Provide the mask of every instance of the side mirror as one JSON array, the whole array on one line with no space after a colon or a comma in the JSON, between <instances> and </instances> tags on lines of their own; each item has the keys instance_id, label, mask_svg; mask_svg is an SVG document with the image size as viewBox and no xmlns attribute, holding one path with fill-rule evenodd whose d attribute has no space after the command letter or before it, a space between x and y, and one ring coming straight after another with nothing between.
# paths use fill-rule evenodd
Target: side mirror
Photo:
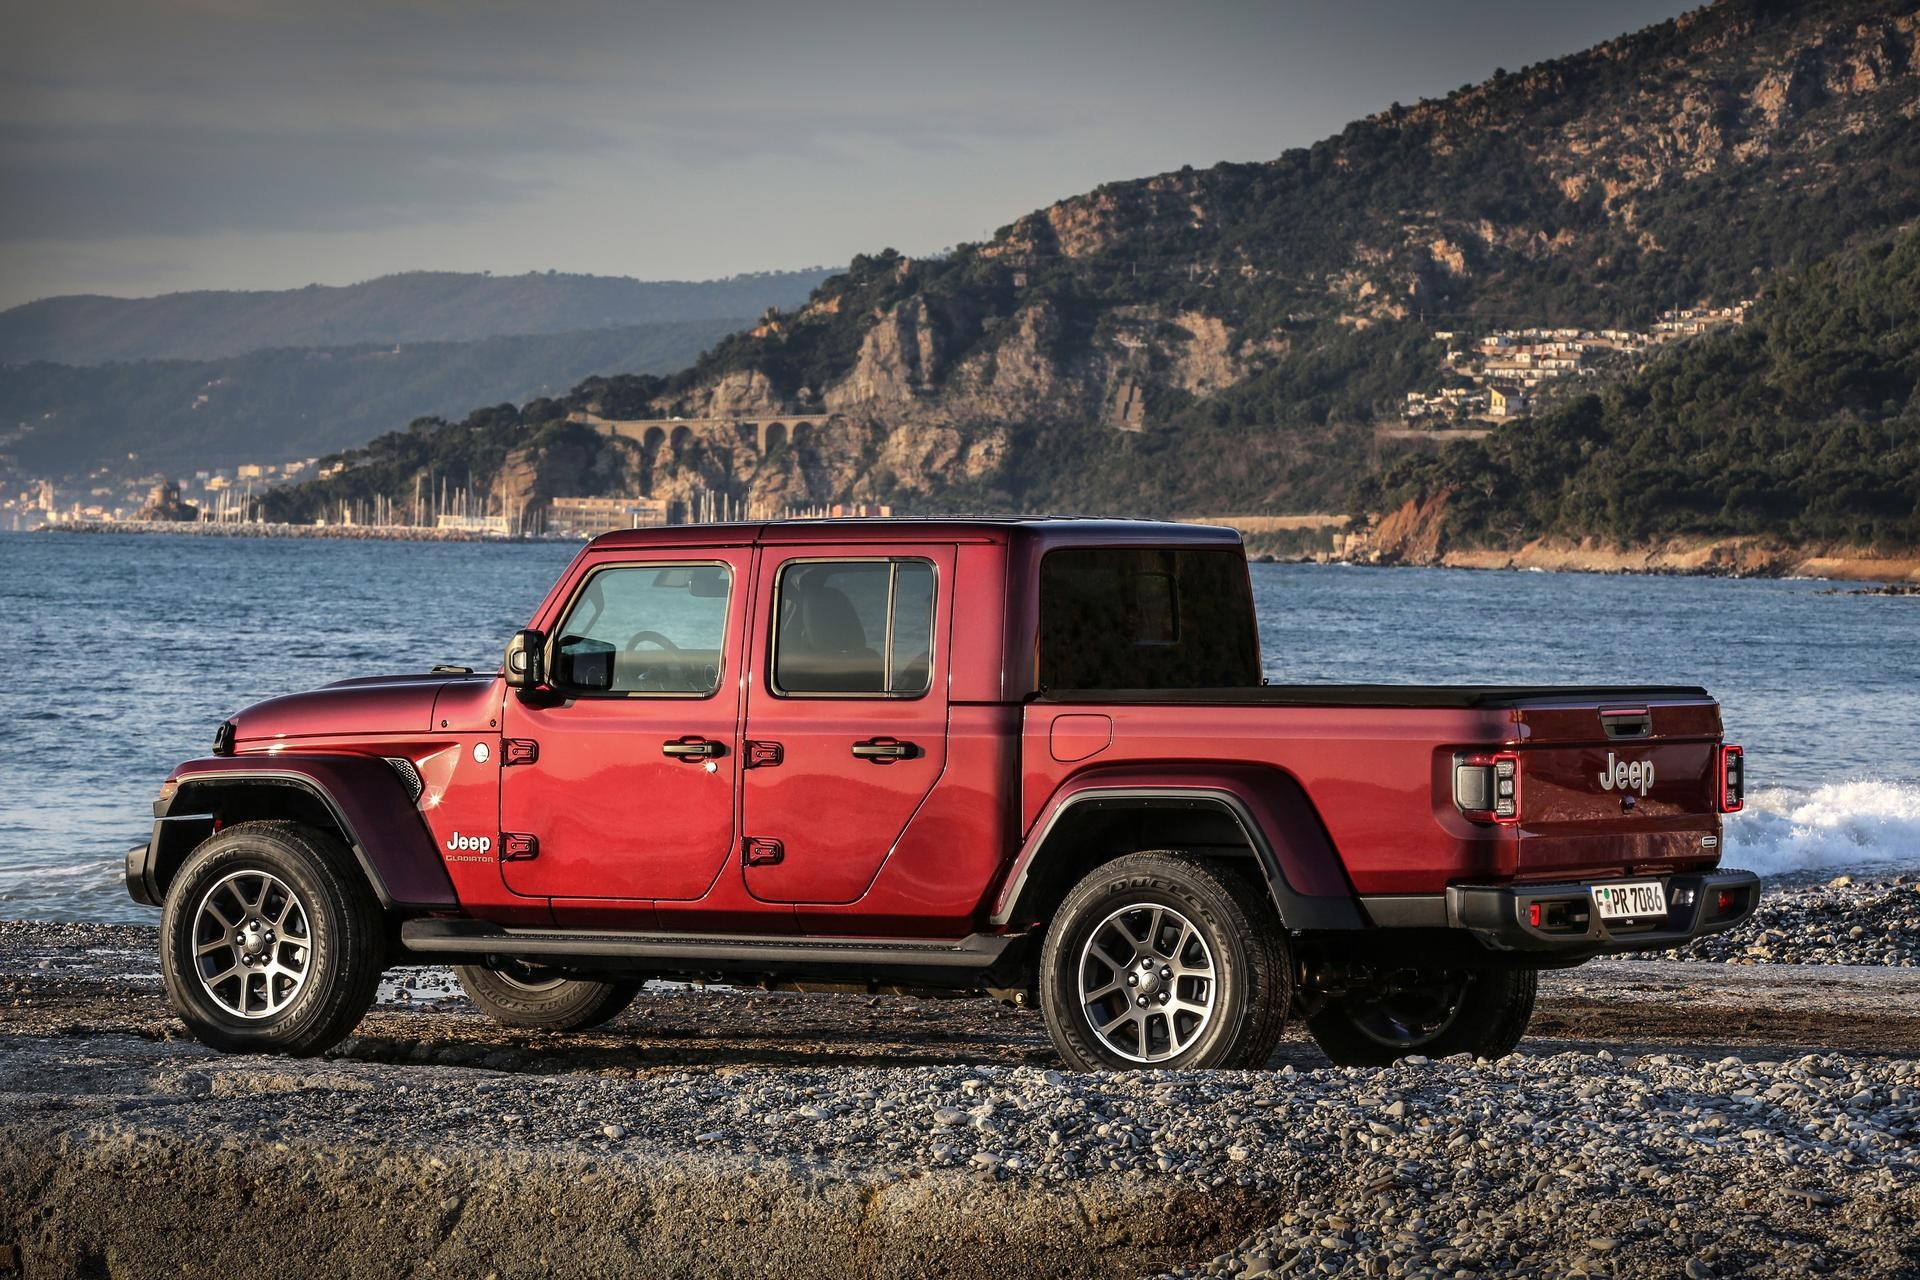
<instances>
[{"instance_id":1,"label":"side mirror","mask_svg":"<svg viewBox=\"0 0 1920 1280\"><path fill-rule=\"evenodd\" d=\"M608 692L614 687L615 647L610 643L585 637L563 636L556 648L553 682L556 687L569 691Z\"/></svg>"},{"instance_id":2,"label":"side mirror","mask_svg":"<svg viewBox=\"0 0 1920 1280\"><path fill-rule=\"evenodd\" d=\"M514 688L537 688L546 681L543 666L544 635L536 630L524 629L517 632L507 646L503 670L506 686Z\"/></svg>"}]
</instances>

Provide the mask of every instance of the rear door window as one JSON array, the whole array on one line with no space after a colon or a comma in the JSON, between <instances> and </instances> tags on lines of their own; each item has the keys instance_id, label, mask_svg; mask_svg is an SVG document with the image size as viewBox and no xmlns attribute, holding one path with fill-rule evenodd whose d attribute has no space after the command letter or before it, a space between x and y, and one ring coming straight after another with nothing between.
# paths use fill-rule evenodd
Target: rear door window
<instances>
[{"instance_id":1,"label":"rear door window","mask_svg":"<svg viewBox=\"0 0 1920 1280\"><path fill-rule=\"evenodd\" d=\"M773 689L782 695L916 697L928 692L931 672L935 589L934 565L926 559L893 559L797 561L782 567L777 590L773 662Z\"/></svg>"}]
</instances>

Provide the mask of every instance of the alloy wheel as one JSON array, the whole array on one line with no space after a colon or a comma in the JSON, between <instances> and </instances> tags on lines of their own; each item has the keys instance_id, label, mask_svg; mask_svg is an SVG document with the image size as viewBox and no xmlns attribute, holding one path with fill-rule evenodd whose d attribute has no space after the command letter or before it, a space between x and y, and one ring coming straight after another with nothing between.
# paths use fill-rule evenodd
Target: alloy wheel
<instances>
[{"instance_id":1,"label":"alloy wheel","mask_svg":"<svg viewBox=\"0 0 1920 1280\"><path fill-rule=\"evenodd\" d=\"M203 990L226 1013L248 1020L268 1019L284 1011L303 990L310 972L312 949L310 916L305 906L284 881L267 871L242 870L228 874L209 889L197 907L193 925L193 964Z\"/></svg>"},{"instance_id":2,"label":"alloy wheel","mask_svg":"<svg viewBox=\"0 0 1920 1280\"><path fill-rule=\"evenodd\" d=\"M1213 954L1200 930L1180 911L1160 903L1142 902L1119 908L1094 927L1082 949L1079 966L1080 997L1084 1015L1096 1038L1106 1049L1130 1061L1148 1063L1174 1058L1197 1043L1214 1017L1218 996L1218 978Z\"/></svg>"}]
</instances>

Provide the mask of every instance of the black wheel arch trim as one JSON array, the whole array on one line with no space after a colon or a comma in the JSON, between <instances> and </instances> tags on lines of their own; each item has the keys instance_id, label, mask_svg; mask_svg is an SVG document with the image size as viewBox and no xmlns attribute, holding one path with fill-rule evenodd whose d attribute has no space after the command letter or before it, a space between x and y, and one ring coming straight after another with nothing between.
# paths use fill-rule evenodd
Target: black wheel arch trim
<instances>
[{"instance_id":1,"label":"black wheel arch trim","mask_svg":"<svg viewBox=\"0 0 1920 1280\"><path fill-rule=\"evenodd\" d=\"M156 802L154 831L148 846L128 852L128 891L135 900L155 905L164 900L165 887L187 852L212 832L218 806L210 803L221 792L236 788L281 787L298 789L322 806L348 846L384 909L448 909L460 905L434 840L400 779L382 757L345 754L278 755L269 762L240 757L218 757L184 764L175 774L176 787L169 798Z\"/></svg>"},{"instance_id":2,"label":"black wheel arch trim","mask_svg":"<svg viewBox=\"0 0 1920 1280\"><path fill-rule=\"evenodd\" d=\"M1302 892L1288 876L1285 861L1244 798L1232 787L1212 783L1204 785L1132 786L1087 786L1069 795L1053 807L1044 824L1024 844L990 919L991 927L1004 930L1013 922L1034 869L1043 861L1048 843L1066 817L1090 806L1146 808L1203 807L1229 815L1254 853L1283 926L1292 931L1340 931L1365 929L1369 924L1352 892L1321 894ZM1345 882L1344 870L1322 832L1323 848L1299 852L1333 862L1331 869ZM1311 806L1302 794L1286 803ZM1315 831L1319 832L1318 817L1310 813L1293 817L1310 817Z\"/></svg>"}]
</instances>

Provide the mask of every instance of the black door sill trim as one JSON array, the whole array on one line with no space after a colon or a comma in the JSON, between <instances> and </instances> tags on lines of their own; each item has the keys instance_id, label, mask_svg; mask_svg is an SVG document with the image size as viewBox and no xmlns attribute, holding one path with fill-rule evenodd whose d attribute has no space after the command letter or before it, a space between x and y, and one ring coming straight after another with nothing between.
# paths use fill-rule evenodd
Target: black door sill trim
<instances>
[{"instance_id":1,"label":"black door sill trim","mask_svg":"<svg viewBox=\"0 0 1920 1280\"><path fill-rule=\"evenodd\" d=\"M427 954L538 956L655 961L682 968L748 970L800 967L987 969L1017 939L1012 936L976 934L955 940L815 938L509 928L473 920L416 919L403 923L400 938L409 951Z\"/></svg>"}]
</instances>

